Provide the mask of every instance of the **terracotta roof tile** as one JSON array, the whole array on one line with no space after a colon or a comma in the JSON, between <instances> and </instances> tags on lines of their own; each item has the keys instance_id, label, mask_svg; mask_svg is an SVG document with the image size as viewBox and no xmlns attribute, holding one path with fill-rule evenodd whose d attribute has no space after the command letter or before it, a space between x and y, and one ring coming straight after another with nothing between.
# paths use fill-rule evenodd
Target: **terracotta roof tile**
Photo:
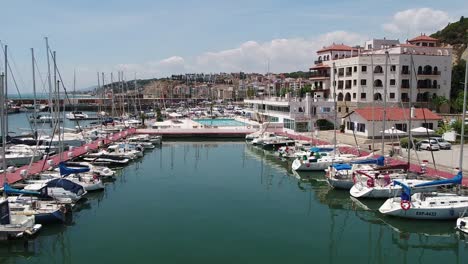
<instances>
[{"instance_id":1,"label":"terracotta roof tile","mask_svg":"<svg viewBox=\"0 0 468 264\"><path fill-rule=\"evenodd\" d=\"M319 53L329 51L356 51L359 49L355 48L342 44L334 44L317 51L317 53Z\"/></svg>"},{"instance_id":2,"label":"terracotta roof tile","mask_svg":"<svg viewBox=\"0 0 468 264\"><path fill-rule=\"evenodd\" d=\"M372 113L372 107L365 107L363 108L359 108L354 110L356 113L368 121L382 121L383 119L384 107L374 107L374 113ZM406 121L409 117L410 113L410 109L406 108L388 107L386 110L386 119L392 121ZM414 120L424 120L424 114L426 120L439 120L443 119L440 116L426 108L415 108L415 117L411 118Z\"/></svg>"},{"instance_id":3,"label":"terracotta roof tile","mask_svg":"<svg viewBox=\"0 0 468 264\"><path fill-rule=\"evenodd\" d=\"M408 42L412 43L410 42L426 41L438 41L438 39L433 38L429 36L423 35L419 35L421 36L418 36L408 41Z\"/></svg>"}]
</instances>

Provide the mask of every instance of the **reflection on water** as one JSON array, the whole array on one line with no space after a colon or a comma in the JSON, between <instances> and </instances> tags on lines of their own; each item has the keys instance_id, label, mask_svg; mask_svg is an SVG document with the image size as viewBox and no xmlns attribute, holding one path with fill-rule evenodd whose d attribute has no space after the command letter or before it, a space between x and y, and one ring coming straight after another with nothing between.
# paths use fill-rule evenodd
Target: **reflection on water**
<instances>
[{"instance_id":1,"label":"reflection on water","mask_svg":"<svg viewBox=\"0 0 468 264\"><path fill-rule=\"evenodd\" d=\"M182 263L246 262L253 263L437 263L468 263L468 244L454 231L452 222L429 222L411 221L382 216L377 209L383 201L373 200L351 200L349 192L331 189L326 182L323 172L294 172L290 170L291 162L280 158L267 151L241 143L198 142L170 143L165 142L162 147L151 152L138 161L121 170L115 181L106 183L106 192L90 193L86 200L76 205L73 226L47 226L40 235L25 248L21 245L1 247L4 258L0 262L11 263L31 262L42 263L81 263L89 261L103 263L128 263L137 259L141 262Z\"/></svg>"}]
</instances>

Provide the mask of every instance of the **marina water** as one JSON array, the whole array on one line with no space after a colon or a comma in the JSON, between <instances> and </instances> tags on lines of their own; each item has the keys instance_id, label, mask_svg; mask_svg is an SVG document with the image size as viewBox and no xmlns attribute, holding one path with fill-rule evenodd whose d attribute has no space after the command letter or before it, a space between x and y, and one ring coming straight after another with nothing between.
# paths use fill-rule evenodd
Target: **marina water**
<instances>
[{"instance_id":1,"label":"marina water","mask_svg":"<svg viewBox=\"0 0 468 264\"><path fill-rule=\"evenodd\" d=\"M376 211L382 201L370 201L360 205L349 199L349 193L330 189L325 182L323 173L295 174L289 171L290 164L264 151L241 142L164 142L162 146L145 155L142 159L120 170L116 181L107 184L105 192L95 193L89 196L87 200L78 204L71 225L46 226L37 237L26 245L22 243L1 244L0 263L133 263L273 263L468 263L468 242L453 230L453 222L423 222L384 217ZM370 210L364 210L361 206L367 206Z\"/></svg>"}]
</instances>

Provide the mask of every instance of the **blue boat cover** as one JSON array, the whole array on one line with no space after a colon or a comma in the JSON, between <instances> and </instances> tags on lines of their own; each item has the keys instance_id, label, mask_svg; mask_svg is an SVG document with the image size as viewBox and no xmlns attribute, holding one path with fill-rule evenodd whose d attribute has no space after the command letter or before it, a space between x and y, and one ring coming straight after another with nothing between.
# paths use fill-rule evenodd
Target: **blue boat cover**
<instances>
[{"instance_id":1,"label":"blue boat cover","mask_svg":"<svg viewBox=\"0 0 468 264\"><path fill-rule=\"evenodd\" d=\"M461 184L463 178L461 170L455 177L451 179L437 180L430 182L418 184L414 186L414 188L430 186L434 186L451 185Z\"/></svg>"},{"instance_id":2,"label":"blue boat cover","mask_svg":"<svg viewBox=\"0 0 468 264\"><path fill-rule=\"evenodd\" d=\"M49 187L60 187L66 190L74 193L78 195L79 196L81 196L85 191L83 186L73 182L67 179L59 178L57 178L47 182L46 186Z\"/></svg>"},{"instance_id":3,"label":"blue boat cover","mask_svg":"<svg viewBox=\"0 0 468 264\"><path fill-rule=\"evenodd\" d=\"M334 148L317 147L316 147L314 147L310 148L310 151L313 152L329 152L334 150Z\"/></svg>"},{"instance_id":4,"label":"blue boat cover","mask_svg":"<svg viewBox=\"0 0 468 264\"><path fill-rule=\"evenodd\" d=\"M10 194L17 194L34 195L38 195L42 194L40 192L32 191L23 190L12 188L9 184L5 183L4 186L4 191L7 195Z\"/></svg>"},{"instance_id":5,"label":"blue boat cover","mask_svg":"<svg viewBox=\"0 0 468 264\"><path fill-rule=\"evenodd\" d=\"M75 168L70 168L65 165L66 164L62 162L59 164L59 168L61 176L66 176L72 174L81 173L90 171L90 169L89 167Z\"/></svg>"},{"instance_id":6,"label":"blue boat cover","mask_svg":"<svg viewBox=\"0 0 468 264\"><path fill-rule=\"evenodd\" d=\"M378 158L374 159L369 159L354 161L350 163L352 164L375 164L379 166L384 166L385 164L385 160L384 156L379 156Z\"/></svg>"},{"instance_id":7,"label":"blue boat cover","mask_svg":"<svg viewBox=\"0 0 468 264\"><path fill-rule=\"evenodd\" d=\"M352 168L352 166L348 164L333 164L332 167L333 167L337 170L351 170Z\"/></svg>"},{"instance_id":8,"label":"blue boat cover","mask_svg":"<svg viewBox=\"0 0 468 264\"><path fill-rule=\"evenodd\" d=\"M463 176L461 170L455 177L451 179L437 180L425 183L418 184L413 186L412 188L424 187L431 186L454 185L463 183L462 182ZM411 187L397 180L392 181L395 185L399 185L401 186L403 190L401 195L401 199L404 200L411 201Z\"/></svg>"}]
</instances>

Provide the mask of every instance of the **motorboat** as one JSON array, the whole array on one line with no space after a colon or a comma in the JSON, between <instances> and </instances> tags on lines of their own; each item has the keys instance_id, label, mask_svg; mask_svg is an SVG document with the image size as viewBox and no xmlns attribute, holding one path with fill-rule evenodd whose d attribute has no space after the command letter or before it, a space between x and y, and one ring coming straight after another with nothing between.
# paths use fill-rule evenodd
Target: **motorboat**
<instances>
[{"instance_id":1,"label":"motorboat","mask_svg":"<svg viewBox=\"0 0 468 264\"><path fill-rule=\"evenodd\" d=\"M28 118L29 120L29 122L34 123L34 122L39 123L52 123L53 119L54 118L50 115L40 114L36 114L38 115L32 115Z\"/></svg>"},{"instance_id":2,"label":"motorboat","mask_svg":"<svg viewBox=\"0 0 468 264\"><path fill-rule=\"evenodd\" d=\"M440 220L456 219L462 216L468 209L468 196L460 195L455 193L437 192L426 192L412 193L414 189L423 188L430 186L434 186L460 185L463 178L461 170L454 178L450 179L438 180L426 183L418 184L410 187L402 182L395 180L393 184L398 184L403 188L400 196L387 199L383 205L378 209L382 214L406 218L417 219Z\"/></svg>"},{"instance_id":3,"label":"motorboat","mask_svg":"<svg viewBox=\"0 0 468 264\"><path fill-rule=\"evenodd\" d=\"M320 171L324 170L333 164L338 163L345 163L359 160L363 160L371 158L374 154L370 154L366 156L360 157L356 155L352 154L333 154L333 148L326 148L312 147L309 156L305 156L295 159L292 164L292 169L302 171Z\"/></svg>"},{"instance_id":4,"label":"motorboat","mask_svg":"<svg viewBox=\"0 0 468 264\"><path fill-rule=\"evenodd\" d=\"M91 173L96 174L101 178L114 178L115 176L115 171L107 167L103 166L98 166L90 162L68 162L64 164L70 168L76 168L87 167L89 168Z\"/></svg>"},{"instance_id":5,"label":"motorboat","mask_svg":"<svg viewBox=\"0 0 468 264\"><path fill-rule=\"evenodd\" d=\"M35 162L41 159L43 155L43 152L36 150L37 151L33 150L34 149L29 146L25 145L18 146L20 145L15 145L8 148L5 152L6 167L7 166L15 166L17 167L29 164L31 161Z\"/></svg>"},{"instance_id":6,"label":"motorboat","mask_svg":"<svg viewBox=\"0 0 468 264\"><path fill-rule=\"evenodd\" d=\"M293 146L295 145L295 141L286 137L277 137L279 138L275 139L264 140L261 145L263 149L268 150L276 150L281 147L284 146Z\"/></svg>"},{"instance_id":7,"label":"motorboat","mask_svg":"<svg viewBox=\"0 0 468 264\"><path fill-rule=\"evenodd\" d=\"M2 197L0 199L0 240L10 240L33 236L42 228L42 224L36 224L34 216L30 215L22 214L11 214L10 208L8 200Z\"/></svg>"},{"instance_id":8,"label":"motorboat","mask_svg":"<svg viewBox=\"0 0 468 264\"><path fill-rule=\"evenodd\" d=\"M90 117L87 114L80 111L73 111L71 112L66 114L66 118L70 120L82 120L87 119Z\"/></svg>"},{"instance_id":9,"label":"motorboat","mask_svg":"<svg viewBox=\"0 0 468 264\"><path fill-rule=\"evenodd\" d=\"M273 133L267 132L268 133L263 133L259 136L253 139L251 142L252 145L262 145L265 141L272 140L280 140L287 139L287 137L281 136L277 136L277 135Z\"/></svg>"},{"instance_id":10,"label":"motorboat","mask_svg":"<svg viewBox=\"0 0 468 264\"><path fill-rule=\"evenodd\" d=\"M162 143L162 137L158 135L154 136L153 136L146 134L139 134L137 135L133 135L128 137L127 140L129 142L147 142L151 143L155 145L158 145Z\"/></svg>"}]
</instances>

